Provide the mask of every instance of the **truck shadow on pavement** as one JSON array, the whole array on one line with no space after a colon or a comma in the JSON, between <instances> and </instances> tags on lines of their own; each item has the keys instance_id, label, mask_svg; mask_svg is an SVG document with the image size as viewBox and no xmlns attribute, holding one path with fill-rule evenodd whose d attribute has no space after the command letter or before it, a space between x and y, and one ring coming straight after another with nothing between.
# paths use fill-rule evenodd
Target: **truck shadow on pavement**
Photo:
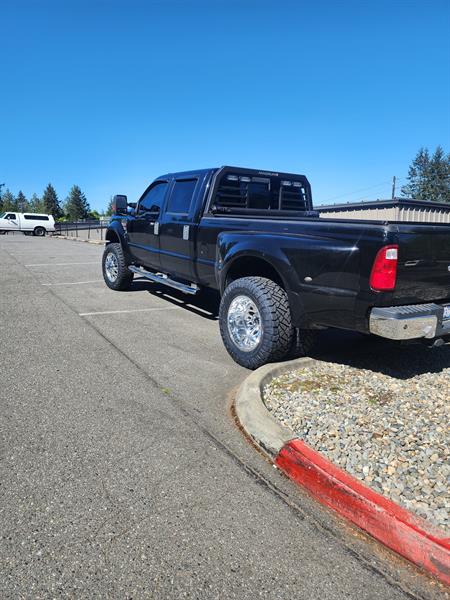
<instances>
[{"instance_id":1,"label":"truck shadow on pavement","mask_svg":"<svg viewBox=\"0 0 450 600\"><path fill-rule=\"evenodd\" d=\"M429 348L422 344L411 344L405 345L375 337L335 330L320 331L318 342L310 356L315 359L349 366L383 374L399 380L407 380L419 375L427 373L439 373L450 367L450 345L433 348Z\"/></svg>"},{"instance_id":2,"label":"truck shadow on pavement","mask_svg":"<svg viewBox=\"0 0 450 600\"><path fill-rule=\"evenodd\" d=\"M175 289L156 283L152 283L144 279L135 279L133 283L130 291L145 291L153 296L158 297L197 315L210 320L218 320L220 300L219 294L215 290L201 289L198 294L190 296L183 293Z\"/></svg>"}]
</instances>

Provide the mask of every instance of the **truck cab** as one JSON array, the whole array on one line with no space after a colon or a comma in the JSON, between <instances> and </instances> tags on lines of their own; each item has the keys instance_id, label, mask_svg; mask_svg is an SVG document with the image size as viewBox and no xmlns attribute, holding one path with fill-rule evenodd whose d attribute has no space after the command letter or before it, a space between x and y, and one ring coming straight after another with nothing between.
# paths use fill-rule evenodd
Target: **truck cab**
<instances>
[{"instance_id":1,"label":"truck cab","mask_svg":"<svg viewBox=\"0 0 450 600\"><path fill-rule=\"evenodd\" d=\"M138 201L132 217L128 219L126 227L129 251L133 259L154 270L170 274L174 278L192 282L195 278L194 265L195 234L199 219L199 209L202 203L206 182L211 174L211 170L185 172L175 175L168 175L160 177L151 184Z\"/></svg>"}]
</instances>

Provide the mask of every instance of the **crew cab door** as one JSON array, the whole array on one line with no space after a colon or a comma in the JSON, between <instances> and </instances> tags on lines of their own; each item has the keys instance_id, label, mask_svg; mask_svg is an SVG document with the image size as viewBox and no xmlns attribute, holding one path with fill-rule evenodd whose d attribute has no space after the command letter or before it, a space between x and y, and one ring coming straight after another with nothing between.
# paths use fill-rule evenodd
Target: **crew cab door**
<instances>
[{"instance_id":1,"label":"crew cab door","mask_svg":"<svg viewBox=\"0 0 450 600\"><path fill-rule=\"evenodd\" d=\"M157 271L161 270L160 263L159 230L161 210L169 187L168 181L161 180L157 180L149 187L141 198L136 208L135 217L129 220L127 225L128 241L129 249L136 262L141 265Z\"/></svg>"},{"instance_id":2,"label":"crew cab door","mask_svg":"<svg viewBox=\"0 0 450 600\"><path fill-rule=\"evenodd\" d=\"M201 186L198 176L192 175L188 177L181 177L174 180L171 187L164 212L161 218L159 231L160 243L161 270L171 276L190 281L193 280L194 243L197 224L194 218L195 214L196 199Z\"/></svg>"}]
</instances>

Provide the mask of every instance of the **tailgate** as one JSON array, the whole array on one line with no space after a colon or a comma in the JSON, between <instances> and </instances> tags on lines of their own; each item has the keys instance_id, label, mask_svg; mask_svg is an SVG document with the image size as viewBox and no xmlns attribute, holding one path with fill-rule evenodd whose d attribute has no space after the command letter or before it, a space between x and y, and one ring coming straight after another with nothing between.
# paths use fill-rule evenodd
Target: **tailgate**
<instances>
[{"instance_id":1,"label":"tailgate","mask_svg":"<svg viewBox=\"0 0 450 600\"><path fill-rule=\"evenodd\" d=\"M440 225L434 226L417 224L411 225L401 224L398 231L399 257L396 287L393 296L396 304L403 304L444 300L450 300L450 225Z\"/></svg>"}]
</instances>

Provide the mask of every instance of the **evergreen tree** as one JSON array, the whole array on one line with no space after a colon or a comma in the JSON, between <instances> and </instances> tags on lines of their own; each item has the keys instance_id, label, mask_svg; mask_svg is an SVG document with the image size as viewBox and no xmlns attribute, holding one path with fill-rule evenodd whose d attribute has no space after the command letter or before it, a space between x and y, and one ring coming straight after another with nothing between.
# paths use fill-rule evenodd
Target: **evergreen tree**
<instances>
[{"instance_id":1,"label":"evergreen tree","mask_svg":"<svg viewBox=\"0 0 450 600\"><path fill-rule=\"evenodd\" d=\"M29 210L29 203L22 191L19 191L16 198L17 208L19 212L28 212Z\"/></svg>"},{"instance_id":2,"label":"evergreen tree","mask_svg":"<svg viewBox=\"0 0 450 600\"><path fill-rule=\"evenodd\" d=\"M439 202L450 202L450 154L446 155L439 145L431 158L427 148L421 148L409 168L408 175L408 184L402 188L402 195L419 200L425 200Z\"/></svg>"},{"instance_id":3,"label":"evergreen tree","mask_svg":"<svg viewBox=\"0 0 450 600\"><path fill-rule=\"evenodd\" d=\"M53 186L49 183L44 191L42 199L43 212L50 214L56 219L60 218L64 215L60 205L56 191Z\"/></svg>"},{"instance_id":4,"label":"evergreen tree","mask_svg":"<svg viewBox=\"0 0 450 600\"><path fill-rule=\"evenodd\" d=\"M433 200L439 202L450 202L450 154L445 155L444 151L441 146L438 146L430 161L430 168L432 195Z\"/></svg>"},{"instance_id":5,"label":"evergreen tree","mask_svg":"<svg viewBox=\"0 0 450 600\"><path fill-rule=\"evenodd\" d=\"M43 213L45 212L43 202L41 198L38 197L36 193L34 193L31 198L29 203L30 209L29 207L30 212L39 213Z\"/></svg>"},{"instance_id":6,"label":"evergreen tree","mask_svg":"<svg viewBox=\"0 0 450 600\"><path fill-rule=\"evenodd\" d=\"M7 188L2 197L2 205L3 203L2 211L16 211L18 210L17 203L16 199L9 189L8 190Z\"/></svg>"},{"instance_id":7,"label":"evergreen tree","mask_svg":"<svg viewBox=\"0 0 450 600\"><path fill-rule=\"evenodd\" d=\"M112 216L113 214L113 199L112 196L108 204L106 212L106 216Z\"/></svg>"},{"instance_id":8,"label":"evergreen tree","mask_svg":"<svg viewBox=\"0 0 450 600\"><path fill-rule=\"evenodd\" d=\"M65 204L65 213L68 219L74 221L84 219L88 217L90 211L90 207L85 196L77 185L73 185L71 189L68 197Z\"/></svg>"}]
</instances>

